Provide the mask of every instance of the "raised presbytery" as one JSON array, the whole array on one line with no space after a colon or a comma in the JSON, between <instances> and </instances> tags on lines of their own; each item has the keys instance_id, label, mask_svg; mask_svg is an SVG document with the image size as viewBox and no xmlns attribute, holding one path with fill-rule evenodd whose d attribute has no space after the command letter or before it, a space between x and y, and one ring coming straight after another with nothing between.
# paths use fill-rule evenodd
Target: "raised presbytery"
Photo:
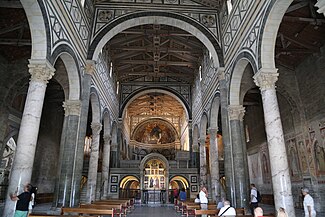
<instances>
[{"instance_id":1,"label":"raised presbytery","mask_svg":"<svg viewBox=\"0 0 325 217\"><path fill-rule=\"evenodd\" d=\"M60 0L0 0L0 216L13 217L17 205L11 196L23 192L25 184L30 183L35 194L35 208L48 203L48 213L59 212L64 208L74 208L100 201L133 198L134 202L145 206L160 207L175 203L175 192L185 189L187 199L194 201L202 186L206 187L209 202L216 204L223 199L229 201L232 207L250 210L251 195L250 184L254 183L262 198L261 205L278 211L281 206L290 217L299 217L304 208L302 188L312 197L318 217L325 213L325 0Z\"/></svg>"}]
</instances>

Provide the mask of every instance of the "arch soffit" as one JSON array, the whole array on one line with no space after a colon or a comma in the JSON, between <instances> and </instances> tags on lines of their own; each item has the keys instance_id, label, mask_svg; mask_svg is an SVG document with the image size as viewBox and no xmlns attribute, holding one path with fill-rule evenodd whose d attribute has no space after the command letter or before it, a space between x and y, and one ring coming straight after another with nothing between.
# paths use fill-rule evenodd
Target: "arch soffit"
<instances>
[{"instance_id":1,"label":"arch soffit","mask_svg":"<svg viewBox=\"0 0 325 217\"><path fill-rule=\"evenodd\" d=\"M31 59L46 59L47 55L48 46L47 45L48 41L49 41L47 37L47 29L51 29L44 26L46 25L41 8L38 2L40 2L41 1L29 0L25 0L21 2L27 16L28 21L30 29L32 42L32 46Z\"/></svg>"},{"instance_id":2,"label":"arch soffit","mask_svg":"<svg viewBox=\"0 0 325 217\"><path fill-rule=\"evenodd\" d=\"M117 134L118 130L117 129L117 124L115 120L112 124L111 133L112 140L111 138L112 144L117 144Z\"/></svg>"},{"instance_id":3,"label":"arch soffit","mask_svg":"<svg viewBox=\"0 0 325 217\"><path fill-rule=\"evenodd\" d=\"M273 0L273 4L271 3L269 8L268 13L263 22L260 40L259 45L259 53L258 53L261 58L259 58L259 68L271 69L275 69L275 47L276 39L279 27L283 17L286 11L290 5L294 0Z\"/></svg>"},{"instance_id":4,"label":"arch soffit","mask_svg":"<svg viewBox=\"0 0 325 217\"><path fill-rule=\"evenodd\" d=\"M168 174L169 163L167 159L162 155L158 153L151 153L147 155L142 159L142 161L140 163L140 167L139 165L140 171L143 171L145 167L146 162L152 159L158 159L162 161L165 165L164 165L166 169L166 170Z\"/></svg>"},{"instance_id":5,"label":"arch soffit","mask_svg":"<svg viewBox=\"0 0 325 217\"><path fill-rule=\"evenodd\" d=\"M254 75L257 71L257 67L256 63L250 53L245 52L241 52L237 57L233 66L233 70L232 70L230 83L229 88L229 104L232 105L240 105L240 90L242 77L244 72L246 68L249 63L252 67Z\"/></svg>"},{"instance_id":6,"label":"arch soffit","mask_svg":"<svg viewBox=\"0 0 325 217\"><path fill-rule=\"evenodd\" d=\"M188 32L193 35L197 37L206 47L212 55L215 68L222 67L224 66L223 59L223 55L222 50L216 38L211 31L201 24L195 20L184 16L179 14L157 11L147 13L149 12L137 12L122 16L118 18L109 24L99 32L95 38L90 46L88 54L86 59L91 59L96 60L100 52L107 42L119 33L129 28L136 26L150 24L159 24L173 26L181 29Z\"/></svg>"},{"instance_id":7,"label":"arch soffit","mask_svg":"<svg viewBox=\"0 0 325 217\"><path fill-rule=\"evenodd\" d=\"M166 123L173 131L177 137L178 139L179 137L179 135L173 124L169 122L169 121L162 118L153 118L151 119L147 119L143 121L139 122L133 131L132 133L131 131L131 138L134 138L135 134L139 128L143 126L145 124L152 121L158 120Z\"/></svg>"},{"instance_id":8,"label":"arch soffit","mask_svg":"<svg viewBox=\"0 0 325 217\"><path fill-rule=\"evenodd\" d=\"M99 97L97 91L94 87L91 87L90 94L90 99L92 110L92 122L95 123L101 123L101 110Z\"/></svg>"},{"instance_id":9,"label":"arch soffit","mask_svg":"<svg viewBox=\"0 0 325 217\"><path fill-rule=\"evenodd\" d=\"M186 188L190 187L189 186L189 180L185 177L181 175L174 175L171 177L169 182L175 181L179 180L185 184Z\"/></svg>"},{"instance_id":10,"label":"arch soffit","mask_svg":"<svg viewBox=\"0 0 325 217\"><path fill-rule=\"evenodd\" d=\"M124 102L121 107L120 112L120 117L124 117L126 108L136 99L139 97L148 93L154 92L163 93L172 97L176 99L183 107L186 113L187 120L189 120L191 117L190 107L189 106L185 99L179 94L176 92L172 92L172 90L166 90L163 88L140 88L128 97ZM121 112L122 110L122 114Z\"/></svg>"},{"instance_id":11,"label":"arch soffit","mask_svg":"<svg viewBox=\"0 0 325 217\"><path fill-rule=\"evenodd\" d=\"M201 118L200 125L200 137L201 139L205 139L206 137L206 133L208 122L207 114L204 112Z\"/></svg>"},{"instance_id":12,"label":"arch soffit","mask_svg":"<svg viewBox=\"0 0 325 217\"><path fill-rule=\"evenodd\" d=\"M76 64L77 62L75 57L71 51L64 51L66 52L59 53L56 57L54 62L60 57L64 64L65 68L66 69L69 83L69 92L68 99L71 100L79 100L81 95L81 80L79 75L79 70Z\"/></svg>"},{"instance_id":13,"label":"arch soffit","mask_svg":"<svg viewBox=\"0 0 325 217\"><path fill-rule=\"evenodd\" d=\"M135 175L128 175L124 176L122 179L121 177L120 185L119 183L120 188L125 188L125 185L130 181L135 181L140 182L140 179Z\"/></svg>"},{"instance_id":14,"label":"arch soffit","mask_svg":"<svg viewBox=\"0 0 325 217\"><path fill-rule=\"evenodd\" d=\"M104 135L111 135L111 119L110 114L108 108L105 108L103 112L103 116L102 114L103 119L104 127L103 125Z\"/></svg>"},{"instance_id":15,"label":"arch soffit","mask_svg":"<svg viewBox=\"0 0 325 217\"><path fill-rule=\"evenodd\" d=\"M210 112L210 128L215 129L219 128L218 127L218 117L219 113L220 99L220 93L217 93L214 97L211 105Z\"/></svg>"}]
</instances>

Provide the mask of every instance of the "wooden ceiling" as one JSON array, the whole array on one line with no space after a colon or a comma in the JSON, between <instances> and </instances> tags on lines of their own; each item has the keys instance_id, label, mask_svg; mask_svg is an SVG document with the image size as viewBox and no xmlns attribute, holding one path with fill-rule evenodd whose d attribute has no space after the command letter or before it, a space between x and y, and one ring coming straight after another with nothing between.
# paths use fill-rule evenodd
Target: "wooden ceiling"
<instances>
[{"instance_id":1,"label":"wooden ceiling","mask_svg":"<svg viewBox=\"0 0 325 217\"><path fill-rule=\"evenodd\" d=\"M30 31L26 15L24 10L21 5L20 1L6 1L0 0L0 55L8 61L11 62L15 61L19 59L26 58L26 59L31 57L31 40Z\"/></svg>"},{"instance_id":2,"label":"wooden ceiling","mask_svg":"<svg viewBox=\"0 0 325 217\"><path fill-rule=\"evenodd\" d=\"M182 105L174 98L168 95L161 93L157 93L153 92L145 95L143 95L134 100L128 107L128 112L127 112L130 117L132 116L153 117L182 117L184 113L184 109Z\"/></svg>"},{"instance_id":3,"label":"wooden ceiling","mask_svg":"<svg viewBox=\"0 0 325 217\"><path fill-rule=\"evenodd\" d=\"M115 73L119 81L124 82L131 81L140 77L152 77L154 81L162 77L171 77L191 84L198 70L203 53L204 45L194 36L180 29L174 27L163 25L144 25L128 29L120 33L110 40L106 46L108 54L111 59Z\"/></svg>"},{"instance_id":4,"label":"wooden ceiling","mask_svg":"<svg viewBox=\"0 0 325 217\"><path fill-rule=\"evenodd\" d=\"M275 58L276 64L292 69L296 68L304 59L310 55L318 55L320 52L320 47L324 46L325 34L325 19L323 15L316 12L317 8L314 6L317 0L295 0L287 10L279 29L277 37L275 51L276 55Z\"/></svg>"}]
</instances>

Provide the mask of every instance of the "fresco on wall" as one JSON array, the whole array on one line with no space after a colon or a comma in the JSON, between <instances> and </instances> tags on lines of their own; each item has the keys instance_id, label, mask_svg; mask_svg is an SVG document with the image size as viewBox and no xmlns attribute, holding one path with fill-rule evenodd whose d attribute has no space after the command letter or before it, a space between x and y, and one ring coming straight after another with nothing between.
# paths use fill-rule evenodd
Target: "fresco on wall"
<instances>
[{"instance_id":1,"label":"fresco on wall","mask_svg":"<svg viewBox=\"0 0 325 217\"><path fill-rule=\"evenodd\" d=\"M254 153L256 154L249 155L248 158L249 171L250 181L255 184L258 183L262 182L263 177L260 169L260 162L261 162L259 158L259 153ZM262 181L259 181L260 180Z\"/></svg>"},{"instance_id":2,"label":"fresco on wall","mask_svg":"<svg viewBox=\"0 0 325 217\"><path fill-rule=\"evenodd\" d=\"M315 160L314 153L314 149L313 151L314 143L315 145L318 141L317 142L315 131L311 131L309 132L310 138L310 140L306 140L306 146L307 154L306 152L308 165L309 167L310 175L315 176L317 175L315 164L314 158Z\"/></svg>"},{"instance_id":3,"label":"fresco on wall","mask_svg":"<svg viewBox=\"0 0 325 217\"><path fill-rule=\"evenodd\" d=\"M322 145L316 141L314 145L314 149L315 165L317 173L317 175L320 175L325 174L325 152L324 147L320 146Z\"/></svg>"},{"instance_id":4,"label":"fresco on wall","mask_svg":"<svg viewBox=\"0 0 325 217\"><path fill-rule=\"evenodd\" d=\"M299 155L300 163L301 170L304 175L308 174L308 165L307 161L305 145L304 146L304 141L299 141L298 144Z\"/></svg>"},{"instance_id":5,"label":"fresco on wall","mask_svg":"<svg viewBox=\"0 0 325 217\"><path fill-rule=\"evenodd\" d=\"M262 156L262 166L263 182L266 183L270 183L271 179L271 173L269 165L269 161L267 155L267 153L263 153Z\"/></svg>"},{"instance_id":6,"label":"fresco on wall","mask_svg":"<svg viewBox=\"0 0 325 217\"><path fill-rule=\"evenodd\" d=\"M291 140L287 141L288 147L288 158L290 170L290 174L292 178L292 180L296 180L299 179L300 175L300 169L299 158L296 145L296 140L295 138L293 139L289 139Z\"/></svg>"}]
</instances>

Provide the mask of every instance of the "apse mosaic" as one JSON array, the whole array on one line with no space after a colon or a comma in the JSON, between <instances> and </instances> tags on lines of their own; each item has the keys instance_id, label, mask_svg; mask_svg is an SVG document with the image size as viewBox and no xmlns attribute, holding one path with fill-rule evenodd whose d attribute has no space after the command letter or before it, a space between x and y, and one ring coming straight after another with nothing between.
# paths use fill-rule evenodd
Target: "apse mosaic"
<instances>
[{"instance_id":1,"label":"apse mosaic","mask_svg":"<svg viewBox=\"0 0 325 217\"><path fill-rule=\"evenodd\" d=\"M176 138L175 131L171 125L164 121L156 120L148 122L147 122L141 125L135 130L133 139L139 142L149 144L165 144L175 142Z\"/></svg>"}]
</instances>

